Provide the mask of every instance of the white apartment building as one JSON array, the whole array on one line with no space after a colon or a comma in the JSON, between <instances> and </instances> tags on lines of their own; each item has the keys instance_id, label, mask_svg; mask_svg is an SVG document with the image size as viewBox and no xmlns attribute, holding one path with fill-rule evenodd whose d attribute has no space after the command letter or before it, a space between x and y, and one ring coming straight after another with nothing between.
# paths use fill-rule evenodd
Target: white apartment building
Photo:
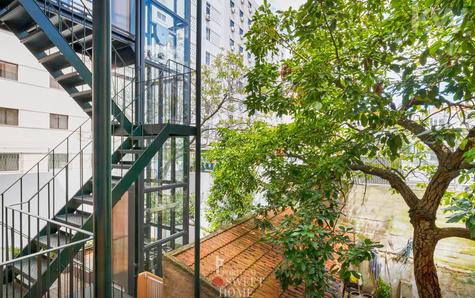
<instances>
[{"instance_id":1,"label":"white apartment building","mask_svg":"<svg viewBox=\"0 0 475 298\"><path fill-rule=\"evenodd\" d=\"M252 56L245 48L245 39L244 35L248 32L252 22L252 16L259 5L253 0L204 0L202 9L203 17L202 34L203 38L202 43L202 63L208 65L212 63L214 57L220 53L229 51L242 54L246 65L252 65L253 61ZM195 57L194 53L196 48L196 17L194 14L197 5L196 0L192 0L191 41L191 57Z\"/></svg>"},{"instance_id":2,"label":"white apartment building","mask_svg":"<svg viewBox=\"0 0 475 298\"><path fill-rule=\"evenodd\" d=\"M0 192L9 185L23 173L27 171L60 142L68 136L89 118L72 98L62 89L37 60L20 42L12 33L0 29L0 137ZM75 146L78 140L73 140L57 150L56 160L45 160L41 167L40 172L50 173L53 168L58 168L65 164L67 157L65 156L66 146ZM85 134L90 133L90 124L86 123L84 127Z\"/></svg>"}]
</instances>

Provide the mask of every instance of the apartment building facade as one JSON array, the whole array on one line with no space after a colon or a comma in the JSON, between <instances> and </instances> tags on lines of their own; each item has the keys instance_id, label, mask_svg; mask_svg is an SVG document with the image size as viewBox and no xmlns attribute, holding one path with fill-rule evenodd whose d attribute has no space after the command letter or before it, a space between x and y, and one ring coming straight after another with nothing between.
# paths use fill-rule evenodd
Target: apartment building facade
<instances>
[{"instance_id":1,"label":"apartment building facade","mask_svg":"<svg viewBox=\"0 0 475 298\"><path fill-rule=\"evenodd\" d=\"M0 134L2 141L0 145L0 190L7 186L22 173L26 172L41 158L88 119L87 115L59 85L36 59L11 32L0 29ZM40 171L46 173L51 172L53 168L63 166L68 157L59 155L60 159L54 160L46 160ZM85 129L84 134L90 133L90 130Z\"/></svg>"},{"instance_id":2,"label":"apartment building facade","mask_svg":"<svg viewBox=\"0 0 475 298\"><path fill-rule=\"evenodd\" d=\"M202 61L203 65L211 65L214 58L219 54L224 52L228 52L240 53L243 57L245 65L250 66L253 62L253 58L250 52L246 51L245 44L245 35L249 30L252 23L252 17L258 7L257 1L252 0L207 0L202 2L203 23L202 34L203 38L202 43ZM196 29L192 25L191 30L191 44L192 58L196 47ZM195 24L196 0L192 0L192 19L191 24Z\"/></svg>"}]
</instances>

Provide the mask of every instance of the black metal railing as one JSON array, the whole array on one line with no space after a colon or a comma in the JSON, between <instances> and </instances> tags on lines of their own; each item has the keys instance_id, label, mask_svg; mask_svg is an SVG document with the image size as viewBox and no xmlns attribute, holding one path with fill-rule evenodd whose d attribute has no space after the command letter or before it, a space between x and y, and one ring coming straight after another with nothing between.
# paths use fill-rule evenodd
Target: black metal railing
<instances>
[{"instance_id":1,"label":"black metal railing","mask_svg":"<svg viewBox=\"0 0 475 298\"><path fill-rule=\"evenodd\" d=\"M92 31L92 18L93 14L92 7L92 1L74 0L36 0L36 1L45 14L49 17L52 23L61 34L68 44L72 47L86 67L92 70L92 44L93 40ZM122 56L112 40L112 58L113 72L112 89L114 94L122 89L129 81L133 81L134 71L134 66L127 66L128 64ZM75 87L79 91L85 91L90 90L90 86L83 84ZM57 47L53 47L45 50L45 54L49 55L58 51ZM75 71L74 65L61 70L66 73Z\"/></svg>"},{"instance_id":2,"label":"black metal railing","mask_svg":"<svg viewBox=\"0 0 475 298\"><path fill-rule=\"evenodd\" d=\"M73 228L69 223L74 220L75 226L82 226L93 211L93 205L79 204L70 205L73 196L80 197L82 187L91 180L92 170L92 142L90 128L90 120L87 120L45 156L34 166L1 194L1 226L2 247L1 260L6 266L19 260L20 264L29 257L38 258L38 247L35 243L47 243L40 251L51 253L57 248L56 254L60 251L78 232L84 232L79 228ZM118 92L114 94L113 99L121 111L112 114L112 124L114 132L111 151L116 152L129 142L128 149L137 149L137 154L122 155L117 162L129 165L128 167L113 167L112 177L117 183L127 172L130 166L154 138L154 134L146 131L140 123L134 128L133 137L126 131L121 131L121 118L126 117L136 124L136 109L138 98L135 93L135 86L131 80ZM185 117L185 113L177 113L177 105L189 106L189 97L177 95L186 82L191 79L193 71L178 74L174 71L163 71L160 78L144 82L146 94L156 88L162 89L163 93L154 93L149 106L156 116L148 119L145 124L159 124L172 123L190 125L190 119ZM185 233L183 229L172 227L170 237L159 243L149 243L148 252L152 253L162 249L162 243L171 242ZM184 180L175 176L166 177L159 184L179 185L184 188ZM47 160L53 160L51 172L46 178L41 176L41 166ZM26 176L36 176L36 183L32 190L26 191ZM180 202L163 202L164 210L179 208ZM62 164L55 163L60 153L67 157ZM151 173L146 178L157 181L159 175ZM75 208L73 214L76 218L68 218L69 208ZM173 109L162 109L165 104L173 104ZM151 212L160 212L160 206L155 205ZM68 285L67 292L78 287ZM60 221L55 217L58 213L63 215ZM25 267L31 273L31 265ZM169 95L168 101L161 101ZM74 280L74 276L70 276L68 280ZM82 282L84 278L73 282ZM11 284L12 290L17 284ZM172 144L167 142L167 148ZM78 288L85 288L84 284ZM57 282L61 283L60 276ZM61 240L59 234L64 236ZM156 115L162 112L162 116ZM27 286L31 286L31 281Z\"/></svg>"}]
</instances>

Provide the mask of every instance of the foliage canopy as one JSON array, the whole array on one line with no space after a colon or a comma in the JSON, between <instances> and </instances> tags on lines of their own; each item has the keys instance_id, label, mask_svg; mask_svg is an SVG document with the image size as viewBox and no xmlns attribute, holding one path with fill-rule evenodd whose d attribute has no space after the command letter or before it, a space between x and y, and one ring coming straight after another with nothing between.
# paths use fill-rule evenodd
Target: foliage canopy
<instances>
[{"instance_id":1,"label":"foliage canopy","mask_svg":"<svg viewBox=\"0 0 475 298\"><path fill-rule=\"evenodd\" d=\"M307 296L322 296L326 262L336 257L341 263L334 268L345 279L351 272L351 265L371 256L370 251L377 245L369 241L353 242L347 229L337 225L347 192L355 178L361 174L382 177L399 193L410 208L409 216L414 227L414 241L415 275L420 295L424 297L441 297L433 257L434 248L440 239L456 236L472 239L475 234L474 187L475 130L473 126L475 99L475 6L471 0L398 0L386 1L310 0L296 11L292 9L273 13L266 1L255 14L252 27L247 36L247 47L255 57L255 65L247 75L247 98L245 102L251 113L269 113L290 116L291 122L274 125L258 122L246 131L220 130L221 141L215 144L207 157L216 162L214 175L215 183L210 193L208 217L217 226L253 211L264 213L289 208L294 212L278 226L271 229L272 239L285 247L285 258L277 274L283 286L305 283ZM435 214L440 205L445 202L452 222L463 222L466 227L440 228L435 225ZM412 176L425 177L424 194L419 198L407 183ZM464 192L448 192L449 183L456 179L467 187ZM285 48L289 53L286 59L276 59L281 48Z\"/></svg>"}]
</instances>

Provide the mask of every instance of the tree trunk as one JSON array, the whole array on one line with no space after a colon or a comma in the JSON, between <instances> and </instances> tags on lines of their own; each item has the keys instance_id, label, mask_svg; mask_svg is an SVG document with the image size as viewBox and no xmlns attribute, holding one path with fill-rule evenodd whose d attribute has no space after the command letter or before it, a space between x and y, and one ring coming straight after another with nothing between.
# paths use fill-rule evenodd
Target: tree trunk
<instances>
[{"instance_id":1,"label":"tree trunk","mask_svg":"<svg viewBox=\"0 0 475 298\"><path fill-rule=\"evenodd\" d=\"M436 267L434 261L434 253L437 242L438 241L436 236L435 223L433 220L423 219L412 221L414 228L414 238L413 242L414 258L414 271L417 288L420 298L435 298L442 297L437 274Z\"/></svg>"}]
</instances>

